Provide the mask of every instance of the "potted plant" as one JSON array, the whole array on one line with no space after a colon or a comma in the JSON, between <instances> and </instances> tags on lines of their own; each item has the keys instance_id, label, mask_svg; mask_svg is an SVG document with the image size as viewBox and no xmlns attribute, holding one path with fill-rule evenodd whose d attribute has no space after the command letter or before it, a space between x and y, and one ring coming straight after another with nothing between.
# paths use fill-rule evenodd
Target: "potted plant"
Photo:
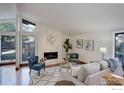
<instances>
[{"instance_id":1,"label":"potted plant","mask_svg":"<svg viewBox=\"0 0 124 93\"><path fill-rule=\"evenodd\" d=\"M66 61L67 62L68 57L68 53L71 48L72 50L72 44L70 44L70 40L68 39L67 38L64 42L63 46L65 50L66 54L65 62Z\"/></svg>"}]
</instances>

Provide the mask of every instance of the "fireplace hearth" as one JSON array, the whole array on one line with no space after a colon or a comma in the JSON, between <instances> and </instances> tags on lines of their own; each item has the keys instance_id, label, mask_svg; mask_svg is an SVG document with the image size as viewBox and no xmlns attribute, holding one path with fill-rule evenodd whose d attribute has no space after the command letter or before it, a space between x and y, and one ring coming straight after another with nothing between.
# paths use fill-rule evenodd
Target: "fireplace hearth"
<instances>
[{"instance_id":1,"label":"fireplace hearth","mask_svg":"<svg viewBox=\"0 0 124 93\"><path fill-rule=\"evenodd\" d=\"M44 57L48 59L48 60L51 59L57 59L58 57L58 52L44 52Z\"/></svg>"}]
</instances>

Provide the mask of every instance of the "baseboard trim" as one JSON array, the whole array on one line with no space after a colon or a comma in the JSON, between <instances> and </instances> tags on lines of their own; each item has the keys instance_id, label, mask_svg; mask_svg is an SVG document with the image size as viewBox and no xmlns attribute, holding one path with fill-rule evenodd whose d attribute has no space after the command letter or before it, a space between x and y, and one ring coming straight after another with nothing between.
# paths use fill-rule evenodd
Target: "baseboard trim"
<instances>
[{"instance_id":1,"label":"baseboard trim","mask_svg":"<svg viewBox=\"0 0 124 93\"><path fill-rule=\"evenodd\" d=\"M53 67L58 66L63 63L57 63L55 64L46 65L46 67ZM28 64L20 64L20 67L24 67L28 66Z\"/></svg>"},{"instance_id":2,"label":"baseboard trim","mask_svg":"<svg viewBox=\"0 0 124 93\"><path fill-rule=\"evenodd\" d=\"M50 64L45 66L48 67L53 67L58 66L63 63L65 62L60 62L62 63ZM16 65L16 62L12 62L8 63L1 63L0 66L11 65ZM28 63L24 63L26 64L20 64L19 67L24 67L28 66ZM20 68L16 67L16 71L17 70Z\"/></svg>"},{"instance_id":3,"label":"baseboard trim","mask_svg":"<svg viewBox=\"0 0 124 93\"><path fill-rule=\"evenodd\" d=\"M23 67L28 66L28 63L24 63L26 64L20 64L20 67Z\"/></svg>"},{"instance_id":4,"label":"baseboard trim","mask_svg":"<svg viewBox=\"0 0 124 93\"><path fill-rule=\"evenodd\" d=\"M16 65L16 62L10 62L6 63L0 63L0 66L12 65Z\"/></svg>"},{"instance_id":5,"label":"baseboard trim","mask_svg":"<svg viewBox=\"0 0 124 93\"><path fill-rule=\"evenodd\" d=\"M46 67L53 67L58 66L62 63L58 63L54 64L46 65Z\"/></svg>"}]
</instances>

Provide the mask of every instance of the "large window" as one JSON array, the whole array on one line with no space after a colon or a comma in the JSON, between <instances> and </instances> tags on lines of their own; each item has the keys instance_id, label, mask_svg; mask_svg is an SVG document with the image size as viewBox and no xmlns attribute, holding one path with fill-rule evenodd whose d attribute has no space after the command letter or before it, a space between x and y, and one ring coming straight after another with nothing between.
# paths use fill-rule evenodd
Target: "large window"
<instances>
[{"instance_id":1,"label":"large window","mask_svg":"<svg viewBox=\"0 0 124 93\"><path fill-rule=\"evenodd\" d=\"M1 60L11 60L16 59L16 47L15 49L16 43L16 37L14 36L6 35L2 35L1 38Z\"/></svg>"},{"instance_id":2,"label":"large window","mask_svg":"<svg viewBox=\"0 0 124 93\"><path fill-rule=\"evenodd\" d=\"M20 51L21 55L20 53L21 57L21 61L19 62L23 63L27 63L28 61L28 57L31 56L35 56L36 52L35 54L36 48L36 33L35 35L36 29L36 24L31 22L31 21L24 19L22 19L21 28L21 40L20 38L21 42L21 50L20 48L21 52Z\"/></svg>"},{"instance_id":3,"label":"large window","mask_svg":"<svg viewBox=\"0 0 124 93\"><path fill-rule=\"evenodd\" d=\"M117 56L122 64L124 70L124 33L116 33L115 36L115 56L116 58Z\"/></svg>"},{"instance_id":4,"label":"large window","mask_svg":"<svg viewBox=\"0 0 124 93\"><path fill-rule=\"evenodd\" d=\"M11 23L7 22L9 23L0 23L0 32L15 32L16 30L16 24L15 23Z\"/></svg>"},{"instance_id":5,"label":"large window","mask_svg":"<svg viewBox=\"0 0 124 93\"><path fill-rule=\"evenodd\" d=\"M3 22L5 23L0 23L0 63L10 62L15 61L16 57L16 34L15 36L16 30L16 23L14 22Z\"/></svg>"},{"instance_id":6,"label":"large window","mask_svg":"<svg viewBox=\"0 0 124 93\"><path fill-rule=\"evenodd\" d=\"M23 35L22 38L22 61L28 61L28 56L35 56L35 37L33 36L27 35Z\"/></svg>"},{"instance_id":7,"label":"large window","mask_svg":"<svg viewBox=\"0 0 124 93\"><path fill-rule=\"evenodd\" d=\"M4 22L0 23L0 63L13 62L15 61L16 63L16 53L18 53L18 52L15 51L19 50L19 54L19 58L18 58L20 63L18 64L27 63L28 61L28 57L31 56L35 56L36 54L36 48L37 50L36 45L37 41L36 40L36 24L26 19L21 19L21 23L19 28L20 28L19 32L17 31L16 33L16 22ZM16 49L16 47L17 46L20 48ZM19 43L16 43L17 42Z\"/></svg>"},{"instance_id":8,"label":"large window","mask_svg":"<svg viewBox=\"0 0 124 93\"><path fill-rule=\"evenodd\" d=\"M22 20L22 31L25 32L35 32L36 28L36 24L33 23L27 20L23 19Z\"/></svg>"}]
</instances>

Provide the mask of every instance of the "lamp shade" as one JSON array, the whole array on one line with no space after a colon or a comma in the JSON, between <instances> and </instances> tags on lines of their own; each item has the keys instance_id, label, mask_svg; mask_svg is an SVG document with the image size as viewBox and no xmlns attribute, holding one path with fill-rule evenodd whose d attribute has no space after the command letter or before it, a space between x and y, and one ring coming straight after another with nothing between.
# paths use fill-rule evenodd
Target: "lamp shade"
<instances>
[{"instance_id":1,"label":"lamp shade","mask_svg":"<svg viewBox=\"0 0 124 93\"><path fill-rule=\"evenodd\" d=\"M107 48L103 47L101 47L100 50L101 53L107 53Z\"/></svg>"}]
</instances>

